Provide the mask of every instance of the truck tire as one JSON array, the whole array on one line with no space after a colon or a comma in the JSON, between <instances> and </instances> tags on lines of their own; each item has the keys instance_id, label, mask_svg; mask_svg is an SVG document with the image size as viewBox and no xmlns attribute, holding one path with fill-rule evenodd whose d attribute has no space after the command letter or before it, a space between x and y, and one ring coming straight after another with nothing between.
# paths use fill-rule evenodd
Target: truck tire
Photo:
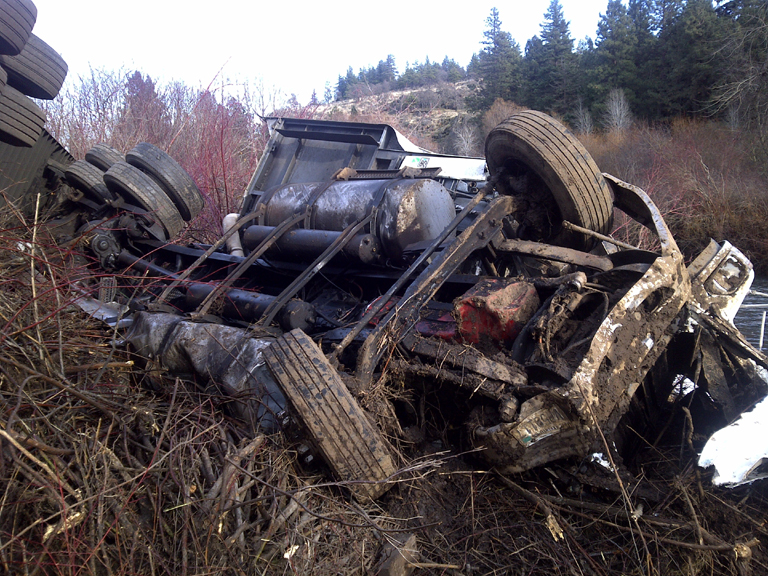
<instances>
[{"instance_id":1,"label":"truck tire","mask_svg":"<svg viewBox=\"0 0 768 576\"><path fill-rule=\"evenodd\" d=\"M536 239L579 249L588 249L595 241L590 237L563 229L560 223L564 220L605 235L611 233L613 208L610 188L594 161L581 143L558 121L543 113L531 109L511 116L491 131L485 142L485 152L488 168L492 177L501 175L495 187L501 194L520 194L517 182L541 182L551 195L559 213L546 208L549 220L554 225L550 236Z\"/></svg>"},{"instance_id":2,"label":"truck tire","mask_svg":"<svg viewBox=\"0 0 768 576\"><path fill-rule=\"evenodd\" d=\"M62 57L47 44L32 33L26 44L20 53L15 56L0 56L0 64L8 72L8 84L28 96L40 99L50 100L56 97L60 90L66 77L68 68Z\"/></svg>"},{"instance_id":3,"label":"truck tire","mask_svg":"<svg viewBox=\"0 0 768 576\"><path fill-rule=\"evenodd\" d=\"M137 168L154 179L168 195L177 207L183 219L188 222L198 215L204 206L204 199L197 186L187 172L170 156L162 150L151 144L142 141L126 154L126 162Z\"/></svg>"},{"instance_id":4,"label":"truck tire","mask_svg":"<svg viewBox=\"0 0 768 576\"><path fill-rule=\"evenodd\" d=\"M0 54L13 56L19 54L27 42L36 21L37 11L36 7L31 0L0 0Z\"/></svg>"},{"instance_id":5,"label":"truck tire","mask_svg":"<svg viewBox=\"0 0 768 576\"><path fill-rule=\"evenodd\" d=\"M12 145L32 147L42 132L45 121L45 114L36 103L7 84L0 91L0 139Z\"/></svg>"},{"instance_id":6,"label":"truck tire","mask_svg":"<svg viewBox=\"0 0 768 576\"><path fill-rule=\"evenodd\" d=\"M136 168L124 162L116 162L104 173L104 182L111 193L118 195L127 196L137 202L143 208L152 214L153 218L163 227L169 239L174 237L183 229L183 221L178 211L164 191L149 177Z\"/></svg>"},{"instance_id":7,"label":"truck tire","mask_svg":"<svg viewBox=\"0 0 768 576\"><path fill-rule=\"evenodd\" d=\"M112 200L116 197L109 190L106 185L103 178L104 172L86 161L78 160L69 165L65 172L65 176L68 183L76 189L80 191L87 197L100 203Z\"/></svg>"},{"instance_id":8,"label":"truck tire","mask_svg":"<svg viewBox=\"0 0 768 576\"><path fill-rule=\"evenodd\" d=\"M94 166L105 172L109 170L110 167L116 163L125 161L125 157L117 150L103 143L98 143L85 153L85 160Z\"/></svg>"},{"instance_id":9,"label":"truck tire","mask_svg":"<svg viewBox=\"0 0 768 576\"><path fill-rule=\"evenodd\" d=\"M264 351L264 358L268 368L283 390L295 414L307 429L326 462L340 480L350 482L349 487L354 497L361 500L377 498L393 485L383 482L394 473L395 469L387 442L378 429L372 424L342 381L337 372L314 342L299 328L283 335Z\"/></svg>"}]
</instances>

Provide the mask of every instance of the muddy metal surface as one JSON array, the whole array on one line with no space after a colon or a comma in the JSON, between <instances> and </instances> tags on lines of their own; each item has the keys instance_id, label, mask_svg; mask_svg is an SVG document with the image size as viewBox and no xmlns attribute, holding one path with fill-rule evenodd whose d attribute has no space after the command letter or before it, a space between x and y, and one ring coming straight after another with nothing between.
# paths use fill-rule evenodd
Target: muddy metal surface
<instances>
[{"instance_id":1,"label":"muddy metal surface","mask_svg":"<svg viewBox=\"0 0 768 576\"><path fill-rule=\"evenodd\" d=\"M228 409L257 431L275 431L291 421L310 450L325 461L336 478L366 487L351 490L357 498L378 497L394 484L396 446L413 434L426 440L435 421L448 421L454 448L475 450L484 463L506 473L521 472L565 458L583 458L594 452L610 452L617 462L638 443L656 437L684 405L697 428L714 431L767 391L754 366L767 362L729 323L752 280L751 264L732 245L712 243L688 268L658 209L641 189L600 172L564 126L540 112L527 111L505 120L487 139L490 174L478 172L482 159L440 157L414 147L385 126L272 119L273 137L244 197L240 214L229 216L225 236L212 247L172 245L161 240L174 222L163 221L179 194L131 197L132 181L120 182L121 198L94 206L93 200L68 205L60 229L84 236L102 268L120 273L130 285L110 296L134 324L127 339L135 352L166 369L222 391L233 399ZM641 250L607 236L616 209L657 237L657 251ZM425 407L436 392L462 410L441 407L435 414ZM443 160L450 170L411 168L414 164L436 166ZM136 207L142 202L165 207L162 212Z\"/></svg>"}]
</instances>

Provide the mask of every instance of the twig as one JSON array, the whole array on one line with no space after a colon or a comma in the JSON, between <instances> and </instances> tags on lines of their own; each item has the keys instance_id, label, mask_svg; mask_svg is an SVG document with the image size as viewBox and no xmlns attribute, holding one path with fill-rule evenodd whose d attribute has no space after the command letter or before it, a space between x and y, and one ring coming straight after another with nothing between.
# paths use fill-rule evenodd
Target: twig
<instances>
[{"instance_id":1,"label":"twig","mask_svg":"<svg viewBox=\"0 0 768 576\"><path fill-rule=\"evenodd\" d=\"M38 459L27 450L12 436L0 427L0 435L6 439L24 455L38 466L53 480L55 485L59 484L71 495L79 499L78 493L62 478L53 473L47 465Z\"/></svg>"},{"instance_id":2,"label":"twig","mask_svg":"<svg viewBox=\"0 0 768 576\"><path fill-rule=\"evenodd\" d=\"M564 538L564 533L550 507L541 498L517 484L497 471L495 471L498 477L505 485L514 490L534 504L541 508L546 518L546 524L554 540L557 541Z\"/></svg>"}]
</instances>

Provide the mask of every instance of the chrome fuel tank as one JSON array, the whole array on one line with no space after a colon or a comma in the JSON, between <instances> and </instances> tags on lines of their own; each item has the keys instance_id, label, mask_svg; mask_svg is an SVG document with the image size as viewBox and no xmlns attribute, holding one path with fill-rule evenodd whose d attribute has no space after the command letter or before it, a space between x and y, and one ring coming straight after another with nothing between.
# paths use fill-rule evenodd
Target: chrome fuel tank
<instances>
[{"instance_id":1,"label":"chrome fuel tank","mask_svg":"<svg viewBox=\"0 0 768 576\"><path fill-rule=\"evenodd\" d=\"M332 183L311 183L289 184L275 190L266 201L265 225L276 226L296 214L304 210L309 203L313 204L307 228L340 231L365 218L372 208L378 204L376 215L371 223L369 232L377 237L385 253L389 258L398 259L409 244L435 239L455 216L455 206L450 194L440 183L429 179L401 179L397 180L364 180L336 181Z\"/></svg>"}]
</instances>

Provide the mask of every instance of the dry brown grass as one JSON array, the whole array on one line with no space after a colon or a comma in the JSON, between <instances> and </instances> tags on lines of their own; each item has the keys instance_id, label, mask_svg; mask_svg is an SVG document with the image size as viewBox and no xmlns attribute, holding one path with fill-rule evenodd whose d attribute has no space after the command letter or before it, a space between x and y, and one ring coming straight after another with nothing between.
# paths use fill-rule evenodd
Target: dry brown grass
<instances>
[{"instance_id":1,"label":"dry brown grass","mask_svg":"<svg viewBox=\"0 0 768 576\"><path fill-rule=\"evenodd\" d=\"M623 133L580 135L581 139L602 170L643 188L659 207L685 255L691 259L713 238L718 241L728 240L746 253L760 272L768 271L768 229L764 226L768 218L768 180L752 157L749 146L740 133L713 122L678 120L665 127L650 128L636 127Z\"/></svg>"}]
</instances>

